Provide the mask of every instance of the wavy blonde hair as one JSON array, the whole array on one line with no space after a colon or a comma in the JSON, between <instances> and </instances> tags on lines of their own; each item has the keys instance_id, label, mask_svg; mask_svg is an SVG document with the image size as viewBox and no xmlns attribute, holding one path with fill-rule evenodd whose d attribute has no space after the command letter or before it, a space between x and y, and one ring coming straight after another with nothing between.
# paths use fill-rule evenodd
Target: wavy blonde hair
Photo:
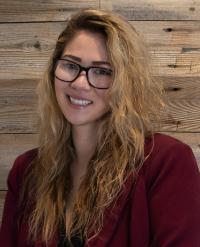
<instances>
[{"instance_id":1,"label":"wavy blonde hair","mask_svg":"<svg viewBox=\"0 0 200 247\"><path fill-rule=\"evenodd\" d=\"M60 57L64 48L73 38L79 30L88 30L92 32L98 32L104 35L109 57L114 73L113 83L110 89L110 112L102 120L97 133L98 139L96 150L88 165L86 174L80 186L66 234L69 239L76 233L81 231L84 238L88 238L92 232L94 237L103 227L103 217L105 209L112 203L123 190L124 181L131 173L135 178L145 159L144 154L145 138L151 136L156 130L160 110L164 105L162 84L152 74L146 48L138 34L132 25L122 17L109 11L87 9L78 12L72 16L63 32L59 36L56 46L43 78L38 85L37 90L39 98L39 146L37 156L26 176L22 193L23 201L28 193L34 206L30 218L30 236L34 240L39 238L47 244L51 237L59 227L61 222L65 222L65 210L71 188L70 166L75 156L71 134L71 126L60 110L56 98L54 88L54 68L56 59Z\"/></svg>"}]
</instances>

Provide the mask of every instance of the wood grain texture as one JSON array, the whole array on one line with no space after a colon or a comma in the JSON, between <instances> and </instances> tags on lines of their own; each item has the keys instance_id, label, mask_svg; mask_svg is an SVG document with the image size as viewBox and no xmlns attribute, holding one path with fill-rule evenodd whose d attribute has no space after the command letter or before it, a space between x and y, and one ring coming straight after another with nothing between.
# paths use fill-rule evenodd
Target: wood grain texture
<instances>
[{"instance_id":1,"label":"wood grain texture","mask_svg":"<svg viewBox=\"0 0 200 247\"><path fill-rule=\"evenodd\" d=\"M64 22L60 23L30 23L0 24L0 79L36 79L40 78L55 45L56 40L60 32L61 32L67 23ZM135 21L137 22L131 22L144 39L149 46L149 53L152 58L153 72L157 75L163 76L196 77L200 76L200 22L195 22L187 21L183 23L179 22L156 22L152 23L151 21L141 22Z\"/></svg>"},{"instance_id":2,"label":"wood grain texture","mask_svg":"<svg viewBox=\"0 0 200 247\"><path fill-rule=\"evenodd\" d=\"M0 22L24 22L57 21L62 21L68 19L71 14L78 10L85 8L99 8L99 0L69 0L65 1L61 0L49 0L45 1L37 0L33 1L21 0L0 0Z\"/></svg>"},{"instance_id":3,"label":"wood grain texture","mask_svg":"<svg viewBox=\"0 0 200 247\"><path fill-rule=\"evenodd\" d=\"M35 91L35 89L37 82L36 80L30 80L0 80L1 89L0 92L0 133L35 133L38 125L37 120L38 122L37 109L37 97Z\"/></svg>"},{"instance_id":4,"label":"wood grain texture","mask_svg":"<svg viewBox=\"0 0 200 247\"><path fill-rule=\"evenodd\" d=\"M162 116L162 125L161 130L164 131L188 132L200 132L200 110L199 108L200 104L200 100L198 99L174 99L176 98L168 100L166 109L163 111Z\"/></svg>"},{"instance_id":5,"label":"wood grain texture","mask_svg":"<svg viewBox=\"0 0 200 247\"><path fill-rule=\"evenodd\" d=\"M159 75L166 76L164 75L173 76L185 77L188 76L200 76L200 51L198 48L197 52L198 53L194 52L183 53L182 51L183 49L179 47L157 47L159 48L155 49L150 48L150 52L152 57L152 61L154 72L154 74Z\"/></svg>"},{"instance_id":6,"label":"wood grain texture","mask_svg":"<svg viewBox=\"0 0 200 247\"><path fill-rule=\"evenodd\" d=\"M200 72L200 21L193 22L161 21L149 21L145 22L141 21L131 21L131 23L145 40L149 47L149 51L151 55L154 69L154 73L159 75L166 76L164 75L173 76L180 76L184 77L189 76L199 76Z\"/></svg>"},{"instance_id":7,"label":"wood grain texture","mask_svg":"<svg viewBox=\"0 0 200 247\"><path fill-rule=\"evenodd\" d=\"M139 33L143 35L144 39L148 42L151 47L163 46L182 47L184 48L183 53L194 51L199 48L200 34L200 21L129 21L136 29Z\"/></svg>"},{"instance_id":8,"label":"wood grain texture","mask_svg":"<svg viewBox=\"0 0 200 247\"><path fill-rule=\"evenodd\" d=\"M79 0L74 1L70 0L66 1L59 0L43 1L38 0L34 1L16 0L0 0L0 22L22 22L57 21L61 21L65 20L73 13L77 10L84 8L96 8L107 9L118 12L123 15L130 20L200 20L200 1L183 0L185 1L171 0L161 0L139 0L141 1L133 0L91 0L83 1Z\"/></svg>"},{"instance_id":9,"label":"wood grain texture","mask_svg":"<svg viewBox=\"0 0 200 247\"><path fill-rule=\"evenodd\" d=\"M200 97L200 78L198 77L163 77L159 78L162 82L164 86L167 97L169 100L172 99L195 99L199 99Z\"/></svg>"},{"instance_id":10,"label":"wood grain texture","mask_svg":"<svg viewBox=\"0 0 200 247\"><path fill-rule=\"evenodd\" d=\"M150 0L152 1L146 0L115 0L117 1L109 0L100 0L100 9L107 9L118 12L130 20L200 20L200 1L182 0L184 1L174 0Z\"/></svg>"},{"instance_id":11,"label":"wood grain texture","mask_svg":"<svg viewBox=\"0 0 200 247\"><path fill-rule=\"evenodd\" d=\"M22 23L18 24L1 24L0 27L0 79L36 79L40 78L50 55L55 45L58 35L64 27L66 23Z\"/></svg>"}]
</instances>

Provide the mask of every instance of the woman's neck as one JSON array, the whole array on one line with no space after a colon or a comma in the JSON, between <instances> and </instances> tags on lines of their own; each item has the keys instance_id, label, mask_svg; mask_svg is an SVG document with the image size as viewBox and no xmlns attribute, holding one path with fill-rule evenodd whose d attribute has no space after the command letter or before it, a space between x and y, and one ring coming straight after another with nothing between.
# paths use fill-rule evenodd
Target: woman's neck
<instances>
[{"instance_id":1,"label":"woman's neck","mask_svg":"<svg viewBox=\"0 0 200 247\"><path fill-rule=\"evenodd\" d=\"M97 142L97 125L83 125L81 126L73 126L72 129L72 135L73 143L75 148L76 154L76 164L87 164L92 156L95 150Z\"/></svg>"}]
</instances>

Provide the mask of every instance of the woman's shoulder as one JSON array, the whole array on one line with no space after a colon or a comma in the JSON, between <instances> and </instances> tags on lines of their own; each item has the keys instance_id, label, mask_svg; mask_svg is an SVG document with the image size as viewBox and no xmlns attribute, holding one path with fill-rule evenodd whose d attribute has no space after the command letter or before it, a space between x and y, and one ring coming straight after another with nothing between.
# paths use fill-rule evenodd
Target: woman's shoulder
<instances>
[{"instance_id":1,"label":"woman's shoulder","mask_svg":"<svg viewBox=\"0 0 200 247\"><path fill-rule=\"evenodd\" d=\"M36 148L28 150L16 157L16 158L14 162L12 169L17 169L24 170L31 162L37 155L38 150L39 149Z\"/></svg>"},{"instance_id":2,"label":"woman's shoulder","mask_svg":"<svg viewBox=\"0 0 200 247\"><path fill-rule=\"evenodd\" d=\"M192 151L191 147L187 144L179 140L174 137L165 134L159 133L155 133L153 136L146 138L145 147L144 146L146 160L157 159L162 158L162 160L164 156L171 157L174 155L180 155L184 153L192 153Z\"/></svg>"},{"instance_id":3,"label":"woman's shoulder","mask_svg":"<svg viewBox=\"0 0 200 247\"><path fill-rule=\"evenodd\" d=\"M154 133L153 135L146 138L145 146L145 150L146 152L150 149L154 151L159 151L159 153L162 149L164 151L166 150L177 147L178 148L182 148L191 149L190 146L178 139L169 135L161 133Z\"/></svg>"},{"instance_id":4,"label":"woman's shoulder","mask_svg":"<svg viewBox=\"0 0 200 247\"><path fill-rule=\"evenodd\" d=\"M157 133L152 136L154 137L146 139L145 148L145 160L142 171L144 176L147 183L152 183L151 182L156 180L157 182L159 178L169 177L167 178L173 177L177 179L181 176L187 177L191 175L191 178L198 177L199 179L199 169L194 155L192 150L190 146L175 138L165 134Z\"/></svg>"},{"instance_id":5,"label":"woman's shoulder","mask_svg":"<svg viewBox=\"0 0 200 247\"><path fill-rule=\"evenodd\" d=\"M37 148L33 148L35 149L28 150L16 157L16 158L8 175L8 183L15 183L17 187L17 185L19 185L22 179L24 173L26 169L27 168L28 168L31 163L37 155L38 150Z\"/></svg>"}]
</instances>

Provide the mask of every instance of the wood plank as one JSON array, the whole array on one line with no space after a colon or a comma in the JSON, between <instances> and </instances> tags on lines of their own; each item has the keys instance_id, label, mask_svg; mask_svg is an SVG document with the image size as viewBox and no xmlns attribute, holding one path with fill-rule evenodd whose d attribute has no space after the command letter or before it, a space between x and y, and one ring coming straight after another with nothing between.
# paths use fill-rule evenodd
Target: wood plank
<instances>
[{"instance_id":1,"label":"wood plank","mask_svg":"<svg viewBox=\"0 0 200 247\"><path fill-rule=\"evenodd\" d=\"M1 24L0 27L0 79L36 79L40 78L43 72L49 58L55 45L58 36L61 31L64 27L65 23L20 23L15 24Z\"/></svg>"},{"instance_id":2,"label":"wood plank","mask_svg":"<svg viewBox=\"0 0 200 247\"><path fill-rule=\"evenodd\" d=\"M168 104L162 114L161 121L162 125L161 130L164 131L188 132L199 132L200 120L199 108L200 104L200 100L198 99L177 99L173 98L175 99L169 99L167 103Z\"/></svg>"},{"instance_id":3,"label":"wood plank","mask_svg":"<svg viewBox=\"0 0 200 247\"><path fill-rule=\"evenodd\" d=\"M0 161L1 165L0 170L0 190L4 190L7 188L6 183L8 172L12 166L14 161L16 157L24 152L37 146L37 139L38 135L36 134L1 134L0 137Z\"/></svg>"},{"instance_id":4,"label":"wood plank","mask_svg":"<svg viewBox=\"0 0 200 247\"><path fill-rule=\"evenodd\" d=\"M151 49L150 47L150 51L152 58L153 71L155 75L164 76L168 75L169 76L177 76L181 77L192 76L200 76L200 49L199 49L195 52L182 53L182 48L170 47L159 47L156 49Z\"/></svg>"},{"instance_id":5,"label":"wood plank","mask_svg":"<svg viewBox=\"0 0 200 247\"><path fill-rule=\"evenodd\" d=\"M118 12L130 20L200 20L200 1L182 0L184 1L172 0L150 0L152 1L146 0L116 0L117 1L109 0L100 0L100 9L107 9Z\"/></svg>"},{"instance_id":6,"label":"wood plank","mask_svg":"<svg viewBox=\"0 0 200 247\"><path fill-rule=\"evenodd\" d=\"M56 40L59 34L64 27L65 23L19 23L15 24L0 24L0 79L36 79L40 78L55 45ZM184 24L179 22L146 22L130 22L135 26L136 30L140 32L149 46L149 52L152 57L152 63L155 75L165 76L194 77L200 76L200 22L184 22Z\"/></svg>"},{"instance_id":7,"label":"wood plank","mask_svg":"<svg viewBox=\"0 0 200 247\"><path fill-rule=\"evenodd\" d=\"M33 1L19 0L0 0L0 22L27 22L50 21L62 21L67 19L74 12L83 8L99 8L99 0L83 0L85 1L79 0L80 1L69 0L65 1L61 0L53 0L43 1L37 0Z\"/></svg>"},{"instance_id":8,"label":"wood plank","mask_svg":"<svg viewBox=\"0 0 200 247\"><path fill-rule=\"evenodd\" d=\"M194 51L195 51L195 48L199 48L200 36L200 21L130 21L130 22L140 34L141 34L151 47L163 46L182 47L184 48L183 53ZM192 50L188 49L190 48L194 48Z\"/></svg>"},{"instance_id":9,"label":"wood plank","mask_svg":"<svg viewBox=\"0 0 200 247\"><path fill-rule=\"evenodd\" d=\"M163 77L157 78L161 80L164 86L167 96L168 99L192 99L196 98L196 99L200 98L200 94L199 85L200 78L198 77L172 77L168 76L170 77Z\"/></svg>"},{"instance_id":10,"label":"wood plank","mask_svg":"<svg viewBox=\"0 0 200 247\"><path fill-rule=\"evenodd\" d=\"M185 77L192 74L194 77L195 75L199 76L200 68L200 22L191 22L161 21L150 21L146 22L138 21L131 21L131 23L141 35L149 46L149 51L151 55L153 64L154 72L156 74L164 76L167 75L172 76L176 75Z\"/></svg>"},{"instance_id":11,"label":"wood plank","mask_svg":"<svg viewBox=\"0 0 200 247\"><path fill-rule=\"evenodd\" d=\"M35 91L36 84L36 80L1 80L0 83L1 87L0 94L0 133L32 133L36 131L38 125L37 108L36 109L37 101L37 97Z\"/></svg>"},{"instance_id":12,"label":"wood plank","mask_svg":"<svg viewBox=\"0 0 200 247\"><path fill-rule=\"evenodd\" d=\"M123 15L130 20L200 20L200 1L183 0L185 1L169 0L161 0L139 0L141 1L133 0L100 0L74 1L70 0L66 1L58 0L44 1L42 2L38 0L34 1L16 0L0 0L0 22L17 22L50 21L61 21L65 20L73 13L78 10L82 8L89 8L87 7L96 8L107 9L118 12Z\"/></svg>"}]
</instances>

